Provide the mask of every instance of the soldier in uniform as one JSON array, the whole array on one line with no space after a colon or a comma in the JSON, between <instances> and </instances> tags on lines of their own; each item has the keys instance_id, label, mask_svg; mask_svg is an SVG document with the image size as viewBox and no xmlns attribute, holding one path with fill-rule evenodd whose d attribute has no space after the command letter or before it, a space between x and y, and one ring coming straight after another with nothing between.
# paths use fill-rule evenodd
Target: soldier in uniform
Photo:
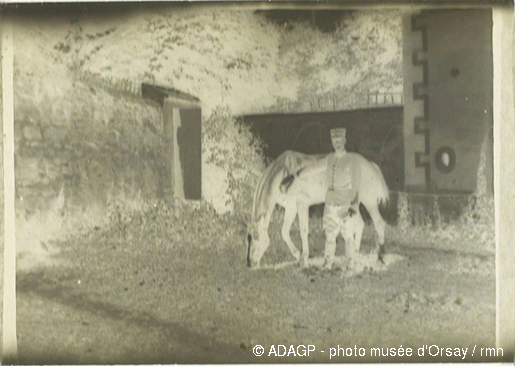
<instances>
[{"instance_id":1,"label":"soldier in uniform","mask_svg":"<svg viewBox=\"0 0 515 366\"><path fill-rule=\"evenodd\" d=\"M335 151L317 162L305 167L297 173L298 178L308 175L318 173L326 169L326 174L327 190L325 198L325 205L323 217L323 227L326 233L325 258L325 262L324 267L331 268L334 257L336 245L336 238L341 232L346 241L346 248L353 250L349 244L349 227L345 225L352 216L359 213L359 202L357 194L357 185L359 181L359 169L354 162L345 149L346 141L346 128L335 128L330 131L332 144ZM354 258L356 253L347 253L347 257Z\"/></svg>"}]
</instances>

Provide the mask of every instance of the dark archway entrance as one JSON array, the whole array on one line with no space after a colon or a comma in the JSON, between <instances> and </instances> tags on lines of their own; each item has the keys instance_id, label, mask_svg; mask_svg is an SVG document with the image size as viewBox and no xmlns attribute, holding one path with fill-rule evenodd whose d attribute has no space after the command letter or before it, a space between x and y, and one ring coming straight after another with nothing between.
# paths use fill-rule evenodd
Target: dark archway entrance
<instances>
[{"instance_id":1,"label":"dark archway entrance","mask_svg":"<svg viewBox=\"0 0 515 366\"><path fill-rule=\"evenodd\" d=\"M286 150L293 150L310 154L328 153L332 151L330 136L330 129L334 127L347 127L347 150L357 152L380 165L381 169L390 189L396 191L404 189L404 155L403 132L403 106L390 107L362 109L349 111L323 112L295 114L271 114L247 115L243 117L245 123L249 125L252 131L266 143L265 154L267 158L274 159Z\"/></svg>"}]
</instances>

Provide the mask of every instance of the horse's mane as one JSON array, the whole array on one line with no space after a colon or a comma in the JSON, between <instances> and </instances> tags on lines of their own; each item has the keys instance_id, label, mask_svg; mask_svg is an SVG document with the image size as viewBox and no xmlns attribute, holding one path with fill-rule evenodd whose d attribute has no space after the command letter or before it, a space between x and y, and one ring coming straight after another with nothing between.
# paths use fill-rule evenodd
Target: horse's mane
<instances>
[{"instance_id":1,"label":"horse's mane","mask_svg":"<svg viewBox=\"0 0 515 366\"><path fill-rule=\"evenodd\" d=\"M255 193L253 207L253 222L259 221L261 217L265 215L270 202L267 202L272 199L273 182L276 176L283 173L285 168L285 163L288 152L287 150L271 163L265 170L262 177L259 182Z\"/></svg>"}]
</instances>

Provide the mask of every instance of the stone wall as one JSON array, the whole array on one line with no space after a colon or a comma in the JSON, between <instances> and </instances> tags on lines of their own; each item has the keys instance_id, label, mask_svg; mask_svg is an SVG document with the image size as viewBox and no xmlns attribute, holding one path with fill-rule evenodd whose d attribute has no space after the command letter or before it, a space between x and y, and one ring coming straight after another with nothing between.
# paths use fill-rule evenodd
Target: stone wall
<instances>
[{"instance_id":1,"label":"stone wall","mask_svg":"<svg viewBox=\"0 0 515 366\"><path fill-rule=\"evenodd\" d=\"M59 196L63 201L61 209L83 208L94 205L104 209L110 198L122 195L144 197L159 197L163 191L162 172L164 168L164 142L162 136L162 114L161 107L134 96L113 93L76 79L69 71L53 66L49 76L31 75L25 69L18 69L15 73L15 165L17 214L22 214L26 217L41 210L48 210Z\"/></svg>"}]
</instances>

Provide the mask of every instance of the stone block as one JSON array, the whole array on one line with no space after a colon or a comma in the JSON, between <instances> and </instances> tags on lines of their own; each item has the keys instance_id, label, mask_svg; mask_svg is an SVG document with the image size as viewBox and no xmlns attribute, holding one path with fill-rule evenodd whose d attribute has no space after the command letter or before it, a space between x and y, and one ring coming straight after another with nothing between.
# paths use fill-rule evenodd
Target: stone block
<instances>
[{"instance_id":1,"label":"stone block","mask_svg":"<svg viewBox=\"0 0 515 366\"><path fill-rule=\"evenodd\" d=\"M65 141L69 138L68 133L69 135L69 129L65 126L56 126L52 125L45 129L44 133L45 137L45 139L54 142L61 142Z\"/></svg>"},{"instance_id":2,"label":"stone block","mask_svg":"<svg viewBox=\"0 0 515 366\"><path fill-rule=\"evenodd\" d=\"M15 120L14 123L14 139L15 143L17 146L18 148L18 144L23 140L23 130L24 124L21 122L17 120Z\"/></svg>"},{"instance_id":3,"label":"stone block","mask_svg":"<svg viewBox=\"0 0 515 366\"><path fill-rule=\"evenodd\" d=\"M42 135L39 126L37 126L32 124L28 124L23 127L23 136L26 140L33 141L38 141L42 139Z\"/></svg>"},{"instance_id":4,"label":"stone block","mask_svg":"<svg viewBox=\"0 0 515 366\"><path fill-rule=\"evenodd\" d=\"M39 159L35 157L24 157L17 155L15 161L15 165L16 187L20 186L22 187L31 185L35 184L40 181L39 172L39 166L38 168Z\"/></svg>"}]
</instances>

